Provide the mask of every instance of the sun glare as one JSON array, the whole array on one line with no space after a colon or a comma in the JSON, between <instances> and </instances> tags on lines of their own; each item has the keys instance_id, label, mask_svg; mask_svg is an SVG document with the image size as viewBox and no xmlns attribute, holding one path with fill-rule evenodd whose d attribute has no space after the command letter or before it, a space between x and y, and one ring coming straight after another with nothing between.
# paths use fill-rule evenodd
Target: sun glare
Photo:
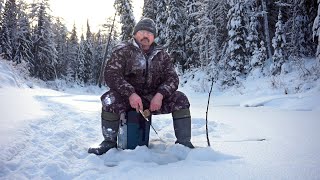
<instances>
[{"instance_id":1,"label":"sun glare","mask_svg":"<svg viewBox=\"0 0 320 180\"><path fill-rule=\"evenodd\" d=\"M77 33L85 33L86 28L87 18L89 20L89 24L92 32L97 32L99 29L101 24L105 23L107 18L114 16L115 10L113 6L114 0L56 0L50 0L50 6L52 11L52 15L56 17L62 17L64 23L67 27L70 32L75 22L77 29ZM143 0L133 0L132 2L134 9L134 14L137 22L141 16L142 12ZM27 0L30 4L33 0Z\"/></svg>"}]
</instances>

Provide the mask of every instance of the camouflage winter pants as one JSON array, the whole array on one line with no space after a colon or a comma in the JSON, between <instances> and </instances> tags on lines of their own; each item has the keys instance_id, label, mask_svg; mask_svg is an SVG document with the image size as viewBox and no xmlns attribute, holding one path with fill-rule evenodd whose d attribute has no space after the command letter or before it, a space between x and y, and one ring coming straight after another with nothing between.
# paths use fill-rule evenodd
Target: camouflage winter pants
<instances>
[{"instance_id":1,"label":"camouflage winter pants","mask_svg":"<svg viewBox=\"0 0 320 180\"><path fill-rule=\"evenodd\" d=\"M120 94L114 91L110 90L102 95L101 98L103 109L108 112L115 113L119 115L128 111L132 109L129 102L129 98L127 97L120 96ZM175 91L170 97L167 97L163 99L162 105L161 109L152 113L153 114L167 114L182 109L188 109L190 106L189 100L185 94L179 91ZM148 109L150 105L150 101L152 100L153 96L151 93L150 95L140 96L141 97L144 109Z\"/></svg>"}]
</instances>

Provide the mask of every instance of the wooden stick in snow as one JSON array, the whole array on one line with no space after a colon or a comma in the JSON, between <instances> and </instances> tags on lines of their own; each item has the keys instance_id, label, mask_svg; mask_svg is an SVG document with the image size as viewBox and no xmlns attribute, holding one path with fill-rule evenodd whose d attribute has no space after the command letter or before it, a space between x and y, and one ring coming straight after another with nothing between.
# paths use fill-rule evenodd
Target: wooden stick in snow
<instances>
[{"instance_id":1,"label":"wooden stick in snow","mask_svg":"<svg viewBox=\"0 0 320 180\"><path fill-rule=\"evenodd\" d=\"M212 78L211 88L210 89L209 93L207 106L206 113L206 134L208 146L210 147L209 133L208 130L208 112L210 100L212 90L213 86L214 78Z\"/></svg>"}]
</instances>

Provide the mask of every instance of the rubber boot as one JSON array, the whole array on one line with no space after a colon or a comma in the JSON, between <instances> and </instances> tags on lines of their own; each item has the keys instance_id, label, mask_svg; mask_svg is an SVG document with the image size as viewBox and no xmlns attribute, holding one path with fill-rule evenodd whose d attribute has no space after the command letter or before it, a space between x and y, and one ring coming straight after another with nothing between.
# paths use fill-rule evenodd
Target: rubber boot
<instances>
[{"instance_id":1,"label":"rubber boot","mask_svg":"<svg viewBox=\"0 0 320 180\"><path fill-rule=\"evenodd\" d=\"M174 129L177 140L175 143L181 144L185 146L190 148L194 148L193 144L191 142L191 121L190 110L188 109L181 109L183 110L179 110L172 113Z\"/></svg>"},{"instance_id":2,"label":"rubber boot","mask_svg":"<svg viewBox=\"0 0 320 180\"><path fill-rule=\"evenodd\" d=\"M109 150L117 147L117 136L119 128L119 116L116 114L104 111L102 109L101 120L102 133L104 137L104 141L100 143L101 144L97 147L93 147L88 149L88 153L92 153L97 155L101 155L105 153Z\"/></svg>"}]
</instances>

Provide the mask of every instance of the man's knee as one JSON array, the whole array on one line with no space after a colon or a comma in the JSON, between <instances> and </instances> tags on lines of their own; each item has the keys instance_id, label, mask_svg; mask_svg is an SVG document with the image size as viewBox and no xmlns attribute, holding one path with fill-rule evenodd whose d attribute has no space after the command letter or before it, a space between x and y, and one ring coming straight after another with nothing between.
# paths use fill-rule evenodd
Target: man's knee
<instances>
[{"instance_id":1,"label":"man's knee","mask_svg":"<svg viewBox=\"0 0 320 180\"><path fill-rule=\"evenodd\" d=\"M190 103L187 97L183 92L177 91L173 94L176 96L176 104L179 106L181 106L181 109L186 109L190 107Z\"/></svg>"},{"instance_id":2,"label":"man's knee","mask_svg":"<svg viewBox=\"0 0 320 180\"><path fill-rule=\"evenodd\" d=\"M101 98L102 105L102 109L107 112L119 114L126 111L127 106L128 102L124 101L126 100L122 98L119 93L110 90L102 95Z\"/></svg>"},{"instance_id":3,"label":"man's knee","mask_svg":"<svg viewBox=\"0 0 320 180\"><path fill-rule=\"evenodd\" d=\"M168 113L174 112L174 111L182 109L188 109L190 106L189 100L188 100L187 96L183 93L179 91L175 91L172 95L164 100L163 105L163 110Z\"/></svg>"}]
</instances>

